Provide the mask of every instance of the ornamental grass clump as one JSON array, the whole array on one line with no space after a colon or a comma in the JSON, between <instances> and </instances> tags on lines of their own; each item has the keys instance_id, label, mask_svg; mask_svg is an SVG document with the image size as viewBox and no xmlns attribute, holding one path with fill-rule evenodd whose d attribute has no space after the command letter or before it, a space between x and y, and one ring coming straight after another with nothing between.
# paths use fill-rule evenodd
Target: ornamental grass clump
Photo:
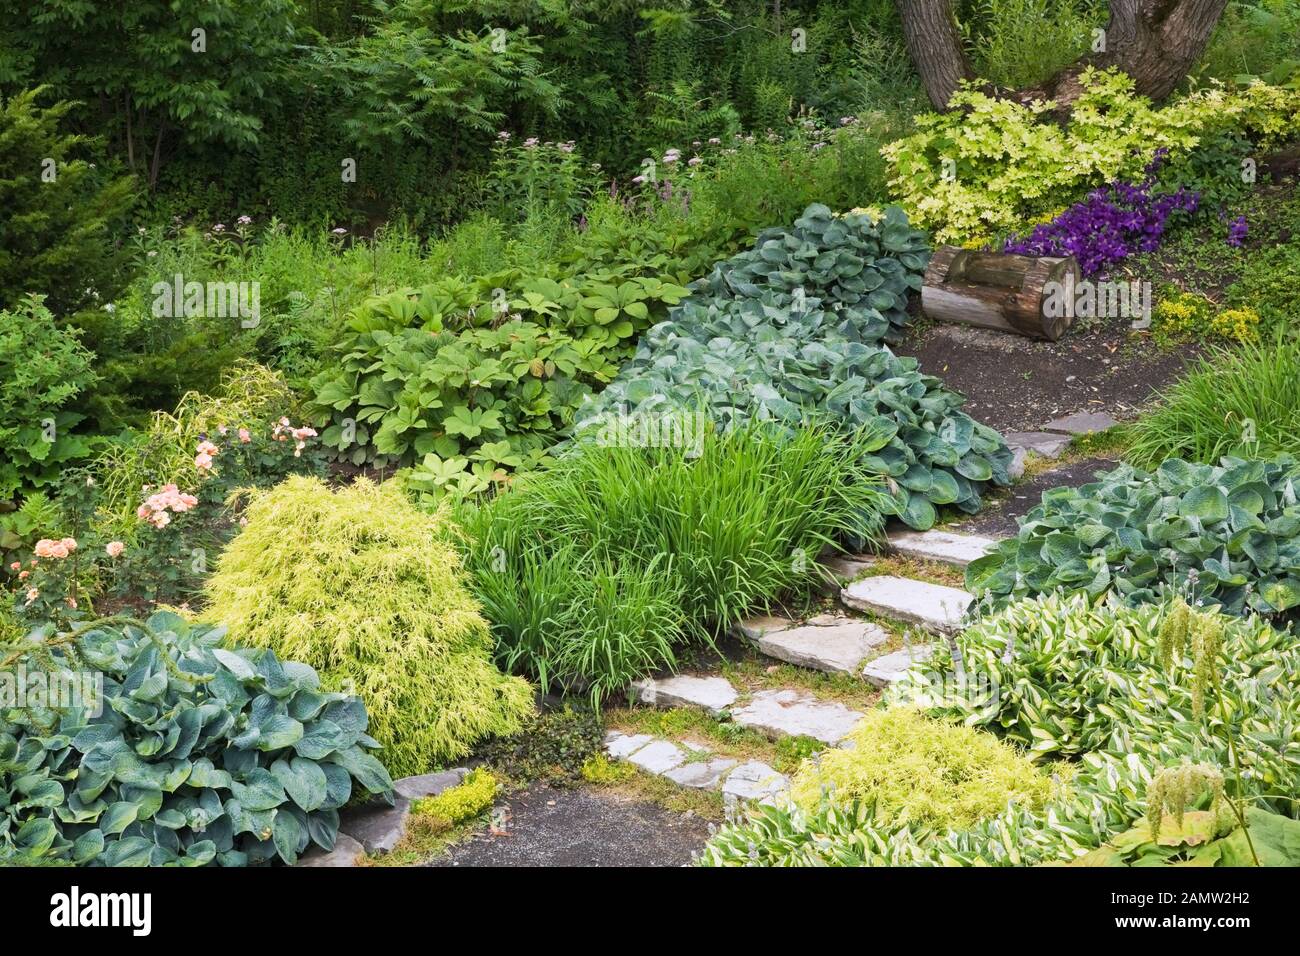
<instances>
[{"instance_id":1,"label":"ornamental grass clump","mask_svg":"<svg viewBox=\"0 0 1300 956\"><path fill-rule=\"evenodd\" d=\"M445 515L423 515L394 488L363 480L334 492L317 479L293 477L271 490L253 494L246 513L248 524L225 551L208 586L212 617L227 624L233 637L315 666L329 687L349 686L366 701L372 720L371 734L384 747L380 755L394 776L418 773L467 753L481 737L515 732L533 709L531 687L523 680L502 675L492 662L490 634L477 604L464 586L462 568L447 538L452 532Z\"/></svg>"},{"instance_id":2,"label":"ornamental grass clump","mask_svg":"<svg viewBox=\"0 0 1300 956\"><path fill-rule=\"evenodd\" d=\"M897 706L869 713L848 736L852 749L832 749L806 761L792 782L792 796L799 806L811 812L824 800L842 807L857 801L873 805L875 821L884 824L906 823L939 830L968 828L981 819L1001 812L1010 801L1034 809L1041 807L1052 793L1053 781L1013 747L987 732L930 718L915 708Z\"/></svg>"}]
</instances>

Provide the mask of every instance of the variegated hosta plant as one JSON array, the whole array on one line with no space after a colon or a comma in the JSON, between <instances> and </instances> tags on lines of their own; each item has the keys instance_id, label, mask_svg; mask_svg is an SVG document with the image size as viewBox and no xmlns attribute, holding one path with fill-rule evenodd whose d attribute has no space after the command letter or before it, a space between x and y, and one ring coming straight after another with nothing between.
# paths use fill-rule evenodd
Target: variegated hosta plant
<instances>
[{"instance_id":1,"label":"variegated hosta plant","mask_svg":"<svg viewBox=\"0 0 1300 956\"><path fill-rule=\"evenodd\" d=\"M0 693L0 862L124 866L240 866L279 859L291 865L310 844L332 849L339 824L338 810L356 793L388 794L393 787L388 774L373 754L365 705L357 697L322 691L315 671L302 664L278 661L272 652L223 648L224 628L193 626L171 612L157 612L144 623L115 618L63 635L39 628L14 646L0 648L0 690L15 695L8 701ZM67 672L102 677L101 707L91 692L55 699L16 694L21 679Z\"/></svg>"}]
</instances>

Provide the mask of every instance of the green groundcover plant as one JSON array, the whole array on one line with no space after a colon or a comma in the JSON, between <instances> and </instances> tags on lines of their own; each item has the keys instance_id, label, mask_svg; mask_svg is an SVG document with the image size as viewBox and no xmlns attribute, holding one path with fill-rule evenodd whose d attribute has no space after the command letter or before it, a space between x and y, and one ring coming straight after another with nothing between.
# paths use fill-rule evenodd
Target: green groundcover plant
<instances>
[{"instance_id":1,"label":"green groundcover plant","mask_svg":"<svg viewBox=\"0 0 1300 956\"><path fill-rule=\"evenodd\" d=\"M758 423L723 433L706 423L674 433L687 439L686 444L649 444L635 435L610 436L610 443L582 442L496 499L461 509L473 585L492 623L502 665L537 677L543 685L587 691L595 701L625 689L632 680L675 664L679 648L687 641L705 639L790 589L814 581L817 554L843 537L862 542L878 534L883 497L879 482L860 464L865 448L875 444L870 432L844 436L822 426L787 431Z\"/></svg>"},{"instance_id":2,"label":"green groundcover plant","mask_svg":"<svg viewBox=\"0 0 1300 956\"><path fill-rule=\"evenodd\" d=\"M222 554L207 587L211 618L227 623L234 639L270 648L284 657L303 660L317 669L328 687L351 686L368 704L374 737L383 745L386 765L395 775L422 773L439 763L463 756L483 736L513 733L533 710L532 690L524 680L504 676L492 663L489 629L467 589L445 515L426 516L411 505L394 485L377 486L363 479L334 492L318 480L299 476L253 496L246 511L247 525Z\"/></svg>"},{"instance_id":3,"label":"green groundcover plant","mask_svg":"<svg viewBox=\"0 0 1300 956\"><path fill-rule=\"evenodd\" d=\"M224 628L190 624L172 612L158 612L144 622L110 617L61 634L46 626L0 648L0 687L15 698L0 704L0 864L140 866L239 866L278 860L291 865L311 844L332 850L339 825L338 810L357 794L391 794L391 778L375 756L365 705L355 696L324 691L315 671L304 664L280 661L273 652L223 646ZM90 690L66 701L48 694L56 686ZM102 680L102 697L80 679L92 675Z\"/></svg>"},{"instance_id":4,"label":"green groundcover plant","mask_svg":"<svg viewBox=\"0 0 1300 956\"><path fill-rule=\"evenodd\" d=\"M1056 488L1043 493L1042 502L1022 519L1017 536L1002 541L993 552L968 565L966 584L987 605L1001 606L1018 597L1061 591L1084 593L1096 599L1111 591L1131 605L1155 601L1168 589L1191 592L1195 598L1234 613L1285 614L1300 604L1300 502L1300 463L1287 455L1268 461L1227 458L1218 466L1168 459L1151 474L1127 465L1097 475L1097 481L1075 488Z\"/></svg>"},{"instance_id":5,"label":"green groundcover plant","mask_svg":"<svg viewBox=\"0 0 1300 956\"><path fill-rule=\"evenodd\" d=\"M888 706L921 707L933 717L995 732L1037 759L1068 756L1074 765L1066 786L1037 809L1016 802L966 828L929 827L906 821L883 822L872 798L821 801L816 807L772 806L755 809L714 836L699 860L708 865L1027 865L1076 861L1131 864L1141 855L1172 863L1189 856L1186 836L1203 824L1197 814L1214 810L1213 836L1222 842L1200 862L1224 865L1296 863L1294 791L1300 782L1300 757L1289 740L1300 716L1300 691L1286 678L1300 662L1293 640L1259 620L1190 609L1180 602L1138 607L1092 605L1083 597L1050 597L1019 603L965 630L919 666L889 692ZM1249 823L1250 840L1217 806L1231 800ZM1188 766L1211 767L1206 786L1170 784L1191 775ZM1173 792L1180 793L1175 809L1163 806ZM1166 828L1160 809L1176 818ZM1152 833L1170 837L1153 847Z\"/></svg>"},{"instance_id":6,"label":"green groundcover plant","mask_svg":"<svg viewBox=\"0 0 1300 956\"><path fill-rule=\"evenodd\" d=\"M825 207L811 206L796 223L796 231L760 235L754 255L741 256L717 269L671 317L645 334L633 359L596 400L579 409L576 434L594 434L638 420L701 412L728 429L756 419L796 424L811 419L852 430L865 429L874 437L861 462L867 469L887 478L891 499L886 509L914 528L930 528L938 518L937 507L950 504L972 514L980 505L980 491L990 482L1008 485L1011 454L998 434L960 411L964 398L943 388L939 379L919 373L915 359L897 357L879 343L895 326L866 298L845 290L834 269L845 253L834 249L820 273L818 247L801 236L865 230L866 214L836 220ZM892 310L919 281L927 254L913 249L858 270L857 278L871 271L870 286L888 276L894 285L878 287L890 297L873 301ZM911 249L915 237L895 211L878 221L879 243L894 234L900 247ZM780 268L791 254L791 244L804 272ZM773 261L764 252L775 246ZM771 260L774 275L765 278Z\"/></svg>"}]
</instances>

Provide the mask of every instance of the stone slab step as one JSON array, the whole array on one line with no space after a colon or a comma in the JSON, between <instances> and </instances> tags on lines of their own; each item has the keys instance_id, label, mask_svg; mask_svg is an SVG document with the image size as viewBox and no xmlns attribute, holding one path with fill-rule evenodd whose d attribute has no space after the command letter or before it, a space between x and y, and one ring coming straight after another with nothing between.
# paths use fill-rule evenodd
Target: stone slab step
<instances>
[{"instance_id":1,"label":"stone slab step","mask_svg":"<svg viewBox=\"0 0 1300 956\"><path fill-rule=\"evenodd\" d=\"M973 561L983 556L998 543L996 539L932 529L922 532L908 530L891 533L888 538L889 546L898 554L913 559L943 563L958 568L963 568Z\"/></svg>"},{"instance_id":2,"label":"stone slab step","mask_svg":"<svg viewBox=\"0 0 1300 956\"><path fill-rule=\"evenodd\" d=\"M789 790L789 779L765 764L755 761L740 763L737 759L715 756L702 747L686 742L680 744L643 734L629 735L616 731L606 734L605 749L609 756L625 760L648 772L665 778L681 786L699 789L721 790L726 798L732 800L770 800Z\"/></svg>"},{"instance_id":3,"label":"stone slab step","mask_svg":"<svg viewBox=\"0 0 1300 956\"><path fill-rule=\"evenodd\" d=\"M1079 411L1067 416L1054 420L1043 427L1046 432L1061 432L1072 435L1085 435L1105 431L1119 424L1117 420L1106 412Z\"/></svg>"},{"instance_id":4,"label":"stone slab step","mask_svg":"<svg viewBox=\"0 0 1300 956\"><path fill-rule=\"evenodd\" d=\"M964 590L891 575L882 575L862 579L850 585L841 592L841 600L848 607L869 612L893 619L916 624L936 632L949 633L959 629L966 609L972 600L972 595Z\"/></svg>"},{"instance_id":5,"label":"stone slab step","mask_svg":"<svg viewBox=\"0 0 1300 956\"><path fill-rule=\"evenodd\" d=\"M738 692L723 676L699 677L687 675L677 675L666 678L649 678L638 681L631 685L630 694L634 702L662 708L691 707L702 709L716 717L726 711L737 698Z\"/></svg>"},{"instance_id":6,"label":"stone slab step","mask_svg":"<svg viewBox=\"0 0 1300 956\"><path fill-rule=\"evenodd\" d=\"M885 688L899 679L917 662L927 660L934 650L931 645L915 645L874 659L863 668L862 676L875 686Z\"/></svg>"},{"instance_id":7,"label":"stone slab step","mask_svg":"<svg viewBox=\"0 0 1300 956\"><path fill-rule=\"evenodd\" d=\"M794 736L809 736L834 746L840 742L863 715L837 702L819 700L810 694L792 689L762 691L755 693L747 704L732 711L732 720L738 724L757 730L771 737Z\"/></svg>"},{"instance_id":8,"label":"stone slab step","mask_svg":"<svg viewBox=\"0 0 1300 956\"><path fill-rule=\"evenodd\" d=\"M1016 432L1004 434L1004 439L1013 452L1018 448L1028 452L1032 452L1044 458L1056 459L1072 440L1071 435L1042 431L1036 432Z\"/></svg>"},{"instance_id":9,"label":"stone slab step","mask_svg":"<svg viewBox=\"0 0 1300 956\"><path fill-rule=\"evenodd\" d=\"M876 624L851 617L823 615L798 625L765 629L746 622L740 626L741 633L758 635L750 638L761 653L794 665L831 673L857 674L863 662L872 656L875 649L889 640L887 632Z\"/></svg>"}]
</instances>

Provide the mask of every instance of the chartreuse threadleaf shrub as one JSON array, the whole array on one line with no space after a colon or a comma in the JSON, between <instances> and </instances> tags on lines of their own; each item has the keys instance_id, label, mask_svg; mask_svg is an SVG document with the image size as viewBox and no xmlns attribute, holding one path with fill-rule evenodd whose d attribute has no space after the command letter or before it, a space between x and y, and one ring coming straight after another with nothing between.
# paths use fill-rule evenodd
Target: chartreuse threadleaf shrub
<instances>
[{"instance_id":1,"label":"chartreuse threadleaf shrub","mask_svg":"<svg viewBox=\"0 0 1300 956\"><path fill-rule=\"evenodd\" d=\"M937 720L906 706L872 711L847 735L853 746L828 750L806 761L792 781L792 797L801 807L813 811L822 800L844 805L857 801L873 803L877 818L883 822L906 821L940 830L969 827L982 818L999 813L1010 800L1035 809L1042 806L1052 790L1052 780L1012 746L987 732Z\"/></svg>"},{"instance_id":2,"label":"chartreuse threadleaf shrub","mask_svg":"<svg viewBox=\"0 0 1300 956\"><path fill-rule=\"evenodd\" d=\"M1078 488L1052 488L1022 520L1018 534L967 567L966 583L987 605L1001 606L1016 598L1058 591L1083 593L1095 599L1112 592L1129 604L1156 601L1167 590L1185 591L1195 599L1239 615L1251 611L1270 616L1284 615L1300 605L1300 462L1287 455L1269 461L1225 457L1219 466L1167 459L1151 474L1125 464Z\"/></svg>"},{"instance_id":3,"label":"chartreuse threadleaf shrub","mask_svg":"<svg viewBox=\"0 0 1300 956\"><path fill-rule=\"evenodd\" d=\"M460 562L447 537L452 533L445 516L420 513L396 488L362 480L335 492L315 478L293 477L270 490L253 494L246 512L248 523L222 555L208 586L211 616L228 624L235 640L269 647L282 656L303 660L317 669L329 687L349 686L366 702L385 763L395 776L421 773L438 764L464 755L480 737L514 732L533 709L531 687L523 680L503 675L493 664L491 638L477 603L465 588Z\"/></svg>"},{"instance_id":4,"label":"chartreuse threadleaf shrub","mask_svg":"<svg viewBox=\"0 0 1300 956\"><path fill-rule=\"evenodd\" d=\"M1184 605L1093 605L1082 594L1021 601L974 623L953 638L961 664L946 643L936 644L932 657L915 665L886 695L887 713L900 706L921 708L932 717L999 735L1037 761L1069 759L1053 765L1063 784L1038 808L1015 802L970 826L941 832L908 820L882 818L872 800L831 800L809 805L756 807L714 835L700 857L704 865L1027 865L1070 862L1127 864L1152 854L1148 817L1153 799L1164 801L1174 769L1193 763L1227 770L1239 761L1240 775L1231 797L1247 802L1246 817L1262 863L1296 863L1294 792L1300 785L1300 752L1289 742L1292 728L1300 725L1300 688L1286 677L1300 667L1300 650L1292 636L1253 616L1238 618ZM1205 657L1194 655L1191 641L1166 659L1169 618L1185 616L1179 629L1197 631L1196 618L1211 618L1223 641L1214 658L1218 686L1206 684ZM1207 864L1248 865L1253 861L1239 826L1198 859ZM1213 805L1212 787L1195 796L1184 786L1189 818ZM1197 685L1205 687L1204 715L1195 716Z\"/></svg>"},{"instance_id":5,"label":"chartreuse threadleaf shrub","mask_svg":"<svg viewBox=\"0 0 1300 956\"><path fill-rule=\"evenodd\" d=\"M273 652L223 644L224 628L190 624L172 612L157 612L145 622L113 618L81 625L79 631L55 634L48 626L0 649L0 688L13 695L22 681L25 706L0 708L0 863L125 866L234 866L280 860L291 865L311 844L332 850L339 825L339 809L356 796L390 793L392 781L374 754L365 705L357 696L324 690L314 669L304 664L280 660ZM56 676L92 675L102 683L102 698L77 680L77 694L35 703L33 673L43 678L42 686L73 686Z\"/></svg>"},{"instance_id":6,"label":"chartreuse threadleaf shrub","mask_svg":"<svg viewBox=\"0 0 1300 956\"><path fill-rule=\"evenodd\" d=\"M814 583L818 553L844 539L860 543L878 535L885 498L880 483L860 462L875 440L869 431L846 436L825 425L787 431L770 424L754 423L724 433L705 423L681 445L639 443L632 439L582 442L570 447L550 468L525 477L490 502L463 505L462 525L468 540L467 565L492 627L503 666L533 675L546 686L588 693L595 701L624 690L631 681L675 665L679 650L691 640L705 640L789 590Z\"/></svg>"}]
</instances>

